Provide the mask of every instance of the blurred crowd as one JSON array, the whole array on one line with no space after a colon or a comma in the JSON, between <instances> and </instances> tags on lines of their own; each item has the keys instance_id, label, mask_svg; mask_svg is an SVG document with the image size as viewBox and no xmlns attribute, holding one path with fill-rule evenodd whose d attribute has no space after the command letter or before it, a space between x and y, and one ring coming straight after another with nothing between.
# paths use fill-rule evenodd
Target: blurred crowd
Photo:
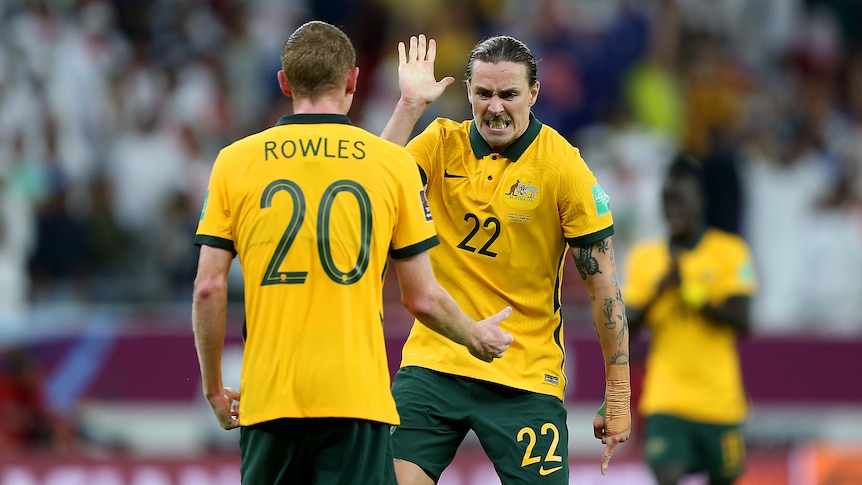
<instances>
[{"instance_id":1,"label":"blurred crowd","mask_svg":"<svg viewBox=\"0 0 862 485\"><path fill-rule=\"evenodd\" d=\"M320 19L343 27L357 46L361 88L350 115L352 122L379 134L398 98L396 43L420 31L438 40L437 76L463 78L467 53L481 38L505 32L526 42L539 60L541 91L534 113L577 145L612 199L619 259L635 239L660 235L663 229L658 196L663 168L680 151L700 160L709 178L710 221L717 226L743 235L753 248L762 287L755 303L755 333L814 332L862 334L862 1L851 0L533 0L207 0L3 0L0 11L0 322L19 322L44 307L59 303L152 305L173 302L189 303L197 253L192 241L213 160L222 146L271 125L291 108L276 86L280 50L287 34L305 20ZM426 113L426 121L438 115L465 119L471 116L462 86L456 83Z\"/></svg>"}]
</instances>

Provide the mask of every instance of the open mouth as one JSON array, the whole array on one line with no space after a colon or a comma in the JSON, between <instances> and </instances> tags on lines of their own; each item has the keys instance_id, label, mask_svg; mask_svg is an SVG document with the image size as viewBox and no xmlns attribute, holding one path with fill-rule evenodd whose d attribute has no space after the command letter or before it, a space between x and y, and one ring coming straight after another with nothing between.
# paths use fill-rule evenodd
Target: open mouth
<instances>
[{"instance_id":1,"label":"open mouth","mask_svg":"<svg viewBox=\"0 0 862 485\"><path fill-rule=\"evenodd\" d=\"M495 119L490 119L485 122L491 128L495 130L502 130L506 128L511 124L511 120L502 118L493 118Z\"/></svg>"}]
</instances>

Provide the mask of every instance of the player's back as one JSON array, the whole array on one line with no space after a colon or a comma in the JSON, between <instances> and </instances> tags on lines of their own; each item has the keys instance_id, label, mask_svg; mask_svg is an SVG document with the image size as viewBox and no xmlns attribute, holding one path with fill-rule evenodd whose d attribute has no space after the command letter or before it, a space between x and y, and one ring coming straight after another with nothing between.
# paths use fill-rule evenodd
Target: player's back
<instances>
[{"instance_id":1,"label":"player's back","mask_svg":"<svg viewBox=\"0 0 862 485\"><path fill-rule=\"evenodd\" d=\"M225 179L211 181L207 213L212 209L230 212L220 223L231 226L219 229L231 235L242 267L245 284L247 336L242 383L243 406L242 425L284 417L354 417L386 422L398 422L389 391L389 379L382 328L382 298L383 278L390 250L412 245L434 237L433 225L426 222L419 200L421 185L415 164L405 150L349 124L343 115L292 115L283 118L279 125L239 141L221 151L213 175ZM409 191L414 193L416 209L409 211L402 207ZM421 225L412 228L401 221L409 215L423 220ZM218 227L220 216L214 215L213 226Z\"/></svg>"}]
</instances>

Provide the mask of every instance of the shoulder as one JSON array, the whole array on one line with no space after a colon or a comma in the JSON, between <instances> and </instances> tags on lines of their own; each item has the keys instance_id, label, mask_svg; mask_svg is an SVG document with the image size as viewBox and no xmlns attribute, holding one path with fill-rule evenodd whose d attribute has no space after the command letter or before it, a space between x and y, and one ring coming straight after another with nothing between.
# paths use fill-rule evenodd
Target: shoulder
<instances>
[{"instance_id":1,"label":"shoulder","mask_svg":"<svg viewBox=\"0 0 862 485\"><path fill-rule=\"evenodd\" d=\"M582 156L580 149L572 144L571 142L552 127L543 124L535 142L538 155L543 159L560 167L561 170L568 170L580 173L591 170Z\"/></svg>"},{"instance_id":2,"label":"shoulder","mask_svg":"<svg viewBox=\"0 0 862 485\"><path fill-rule=\"evenodd\" d=\"M710 245L720 249L725 252L738 252L747 253L749 250L748 245L744 239L741 236L715 228L709 228L705 235L706 239Z\"/></svg>"},{"instance_id":3,"label":"shoulder","mask_svg":"<svg viewBox=\"0 0 862 485\"><path fill-rule=\"evenodd\" d=\"M239 158L244 159L264 154L266 149L266 142L275 140L275 133L276 127L272 127L236 140L222 148L219 153L219 159L235 159Z\"/></svg>"},{"instance_id":4,"label":"shoulder","mask_svg":"<svg viewBox=\"0 0 862 485\"><path fill-rule=\"evenodd\" d=\"M446 138L454 136L468 136L471 124L471 120L467 120L459 122L448 118L438 117L426 126L421 135L428 136L438 136L442 138Z\"/></svg>"}]
</instances>

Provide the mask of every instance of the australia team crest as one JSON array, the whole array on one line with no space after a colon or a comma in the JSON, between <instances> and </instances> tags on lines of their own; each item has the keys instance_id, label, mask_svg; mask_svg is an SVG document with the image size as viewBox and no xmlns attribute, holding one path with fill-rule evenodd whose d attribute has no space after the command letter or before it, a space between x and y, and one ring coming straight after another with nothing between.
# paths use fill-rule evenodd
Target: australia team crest
<instances>
[{"instance_id":1,"label":"australia team crest","mask_svg":"<svg viewBox=\"0 0 862 485\"><path fill-rule=\"evenodd\" d=\"M503 195L502 196L507 205L515 209L524 210L531 210L537 208L540 198L540 191L539 187L533 184L531 180L520 178L515 178L504 185Z\"/></svg>"}]
</instances>

